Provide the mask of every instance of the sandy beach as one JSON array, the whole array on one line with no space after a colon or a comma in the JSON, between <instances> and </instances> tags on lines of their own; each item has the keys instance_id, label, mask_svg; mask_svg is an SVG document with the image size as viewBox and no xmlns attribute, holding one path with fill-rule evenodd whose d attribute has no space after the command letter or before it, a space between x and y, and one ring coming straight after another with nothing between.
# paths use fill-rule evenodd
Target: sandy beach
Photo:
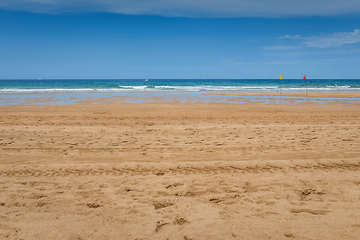
<instances>
[{"instance_id":1,"label":"sandy beach","mask_svg":"<svg viewBox=\"0 0 360 240\"><path fill-rule=\"evenodd\" d=\"M116 103L28 106L0 106L0 239L200 239L360 239L360 104L246 104L158 102L150 103Z\"/></svg>"}]
</instances>

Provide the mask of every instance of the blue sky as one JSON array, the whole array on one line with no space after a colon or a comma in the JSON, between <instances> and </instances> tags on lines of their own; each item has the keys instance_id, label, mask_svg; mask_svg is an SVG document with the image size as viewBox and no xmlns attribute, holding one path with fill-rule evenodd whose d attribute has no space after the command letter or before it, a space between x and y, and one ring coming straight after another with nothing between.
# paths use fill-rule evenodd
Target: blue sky
<instances>
[{"instance_id":1,"label":"blue sky","mask_svg":"<svg viewBox=\"0 0 360 240\"><path fill-rule=\"evenodd\" d=\"M308 78L360 78L360 1L356 0L331 1L319 0L305 1L265 0L207 0L178 1L170 0L135 0L131 1L119 0L0 0L0 79L97 78L261 78L277 78L282 74L287 78L300 78L306 74Z\"/></svg>"}]
</instances>

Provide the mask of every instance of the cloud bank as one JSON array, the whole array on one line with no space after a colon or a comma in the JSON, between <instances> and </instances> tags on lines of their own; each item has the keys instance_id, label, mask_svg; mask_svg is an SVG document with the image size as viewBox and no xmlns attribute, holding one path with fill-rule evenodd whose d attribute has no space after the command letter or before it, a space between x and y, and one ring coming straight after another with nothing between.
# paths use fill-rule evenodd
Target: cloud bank
<instances>
[{"instance_id":1,"label":"cloud bank","mask_svg":"<svg viewBox=\"0 0 360 240\"><path fill-rule=\"evenodd\" d=\"M300 1L296 0L0 0L0 8L10 10L25 11L51 14L56 13L81 12L107 12L134 15L151 15L175 17L278 17L303 16L329 16L360 13L360 0L304 0Z\"/></svg>"}]
</instances>

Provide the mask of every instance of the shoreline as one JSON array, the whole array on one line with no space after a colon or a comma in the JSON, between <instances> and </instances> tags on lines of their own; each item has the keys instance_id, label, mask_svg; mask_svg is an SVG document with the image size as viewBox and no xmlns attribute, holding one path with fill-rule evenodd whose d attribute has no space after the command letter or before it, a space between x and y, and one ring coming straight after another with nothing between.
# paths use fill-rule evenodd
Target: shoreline
<instances>
[{"instance_id":1,"label":"shoreline","mask_svg":"<svg viewBox=\"0 0 360 240\"><path fill-rule=\"evenodd\" d=\"M84 104L95 103L100 104L113 102L114 103L145 103L168 102L199 103L222 103L245 104L285 104L294 105L305 104L309 105L314 104L342 104L351 103L360 104L360 92L309 92L306 98L306 93L287 93L289 92L282 93L280 99L280 93L231 93L227 92L222 93L218 92L173 92L163 93L147 92L127 93L122 93L38 93L34 94L30 93L22 94L12 93L0 95L0 106L13 105L63 105Z\"/></svg>"}]
</instances>

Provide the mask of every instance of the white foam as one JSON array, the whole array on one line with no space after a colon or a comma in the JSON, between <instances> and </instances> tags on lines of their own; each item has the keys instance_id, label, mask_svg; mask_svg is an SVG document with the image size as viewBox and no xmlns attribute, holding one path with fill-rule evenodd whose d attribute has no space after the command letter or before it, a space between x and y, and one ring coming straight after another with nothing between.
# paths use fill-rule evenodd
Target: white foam
<instances>
[{"instance_id":1,"label":"white foam","mask_svg":"<svg viewBox=\"0 0 360 240\"><path fill-rule=\"evenodd\" d=\"M210 85L188 86L155 86L143 85L141 86L119 86L119 88L51 88L38 89L34 88L30 89L22 88L8 88L0 89L0 93L55 93L78 92L141 92L145 91L150 92L159 91L157 92L167 91L190 92L202 92L200 91L208 92L225 91L250 92L248 91L257 92L276 92L280 90L280 86L270 86L266 85L260 86L220 86ZM331 85L331 86L316 87L310 86L307 87L307 91L360 91L360 88L356 88L349 86L335 86ZM283 92L301 92L306 90L305 86L300 86L298 87L282 87Z\"/></svg>"}]
</instances>

